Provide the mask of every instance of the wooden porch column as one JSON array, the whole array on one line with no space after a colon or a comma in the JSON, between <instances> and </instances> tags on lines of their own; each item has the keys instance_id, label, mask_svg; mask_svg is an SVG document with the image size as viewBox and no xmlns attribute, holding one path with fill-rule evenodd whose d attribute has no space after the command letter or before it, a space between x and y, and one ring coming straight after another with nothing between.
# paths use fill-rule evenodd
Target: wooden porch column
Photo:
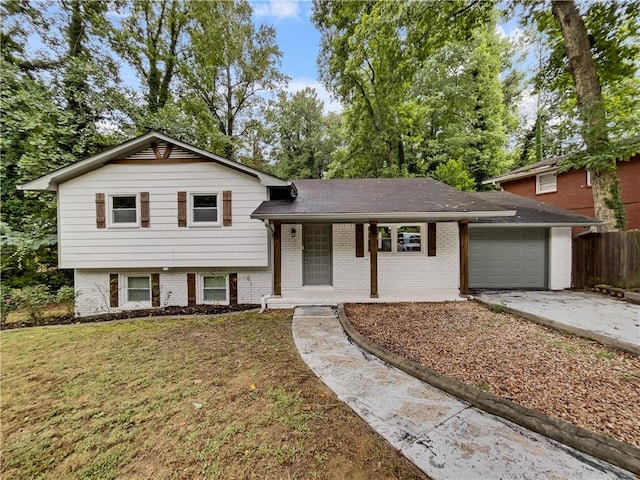
<instances>
[{"instance_id":1,"label":"wooden porch column","mask_svg":"<svg viewBox=\"0 0 640 480\"><path fill-rule=\"evenodd\" d=\"M377 250L377 221L369 221L369 239L370 261L370 298L378 298L378 273Z\"/></svg>"},{"instance_id":2,"label":"wooden porch column","mask_svg":"<svg viewBox=\"0 0 640 480\"><path fill-rule=\"evenodd\" d=\"M273 235L274 245L274 269L273 292L274 296L281 296L281 222L274 222L274 231Z\"/></svg>"},{"instance_id":3,"label":"wooden porch column","mask_svg":"<svg viewBox=\"0 0 640 480\"><path fill-rule=\"evenodd\" d=\"M460 261L460 295L469 295L469 245L468 224L468 220L464 219L458 222L459 226Z\"/></svg>"}]
</instances>

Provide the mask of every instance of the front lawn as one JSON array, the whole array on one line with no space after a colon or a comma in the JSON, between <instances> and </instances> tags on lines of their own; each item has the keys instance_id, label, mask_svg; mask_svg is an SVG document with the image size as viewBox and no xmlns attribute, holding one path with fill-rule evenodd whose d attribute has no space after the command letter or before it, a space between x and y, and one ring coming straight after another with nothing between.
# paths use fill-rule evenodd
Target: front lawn
<instances>
[{"instance_id":1,"label":"front lawn","mask_svg":"<svg viewBox=\"0 0 640 480\"><path fill-rule=\"evenodd\" d=\"M126 479L197 478L349 478L354 479L425 478L414 466L398 454L322 384L300 359L290 335L291 312L263 314L247 313L215 317L189 318L164 318L85 325L30 328L1 332L2 352L1 458L3 479L33 478Z\"/></svg>"}]
</instances>

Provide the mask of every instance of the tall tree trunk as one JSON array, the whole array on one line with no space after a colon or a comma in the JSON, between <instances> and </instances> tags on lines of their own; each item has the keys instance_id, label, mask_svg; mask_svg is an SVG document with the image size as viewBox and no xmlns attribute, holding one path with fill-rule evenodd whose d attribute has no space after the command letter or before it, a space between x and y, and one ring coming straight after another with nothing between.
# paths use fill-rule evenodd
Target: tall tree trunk
<instances>
[{"instance_id":1,"label":"tall tree trunk","mask_svg":"<svg viewBox=\"0 0 640 480\"><path fill-rule=\"evenodd\" d=\"M606 117L602 99L600 80L597 75L596 65L591 52L591 46L584 22L573 0L552 0L552 12L560 25L570 70L575 84L579 110L583 125L582 135L587 148L587 153L592 154L605 150L608 144ZM592 191L596 217L606 223L601 229L605 231L613 231L624 227L624 213L621 208L619 181L617 176L615 159L609 164L592 172Z\"/></svg>"}]
</instances>

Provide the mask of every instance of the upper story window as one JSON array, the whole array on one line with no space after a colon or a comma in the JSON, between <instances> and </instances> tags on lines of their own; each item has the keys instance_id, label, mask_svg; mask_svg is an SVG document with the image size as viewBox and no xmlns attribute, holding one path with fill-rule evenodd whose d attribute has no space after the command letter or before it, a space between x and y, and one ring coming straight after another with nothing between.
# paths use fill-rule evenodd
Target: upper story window
<instances>
[{"instance_id":1,"label":"upper story window","mask_svg":"<svg viewBox=\"0 0 640 480\"><path fill-rule=\"evenodd\" d=\"M379 252L403 253L410 252L419 253L423 252L422 231L422 225L382 225L378 227L377 247Z\"/></svg>"},{"instance_id":2,"label":"upper story window","mask_svg":"<svg viewBox=\"0 0 640 480\"><path fill-rule=\"evenodd\" d=\"M114 226L137 226L138 222L138 203L136 194L130 194L128 195L114 195L110 196L110 223Z\"/></svg>"},{"instance_id":3,"label":"upper story window","mask_svg":"<svg viewBox=\"0 0 640 480\"><path fill-rule=\"evenodd\" d=\"M557 176L555 172L539 174L536 177L536 194L539 194L555 192L557 191Z\"/></svg>"},{"instance_id":4,"label":"upper story window","mask_svg":"<svg viewBox=\"0 0 640 480\"><path fill-rule=\"evenodd\" d=\"M191 194L191 223L197 225L202 224L204 225L219 224L219 209L218 194Z\"/></svg>"}]
</instances>

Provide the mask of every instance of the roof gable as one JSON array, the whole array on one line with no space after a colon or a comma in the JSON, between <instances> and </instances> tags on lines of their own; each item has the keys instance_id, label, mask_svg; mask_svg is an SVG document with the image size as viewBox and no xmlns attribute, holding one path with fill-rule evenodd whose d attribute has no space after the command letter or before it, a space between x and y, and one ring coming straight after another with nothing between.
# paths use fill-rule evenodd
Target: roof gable
<instances>
[{"instance_id":1,"label":"roof gable","mask_svg":"<svg viewBox=\"0 0 640 480\"><path fill-rule=\"evenodd\" d=\"M56 191L60 184L111 163L158 163L194 161L211 161L254 177L264 186L287 186L289 182L243 164L225 158L157 132L150 132L146 134L128 141L80 161L57 170L18 187L20 190Z\"/></svg>"}]
</instances>

